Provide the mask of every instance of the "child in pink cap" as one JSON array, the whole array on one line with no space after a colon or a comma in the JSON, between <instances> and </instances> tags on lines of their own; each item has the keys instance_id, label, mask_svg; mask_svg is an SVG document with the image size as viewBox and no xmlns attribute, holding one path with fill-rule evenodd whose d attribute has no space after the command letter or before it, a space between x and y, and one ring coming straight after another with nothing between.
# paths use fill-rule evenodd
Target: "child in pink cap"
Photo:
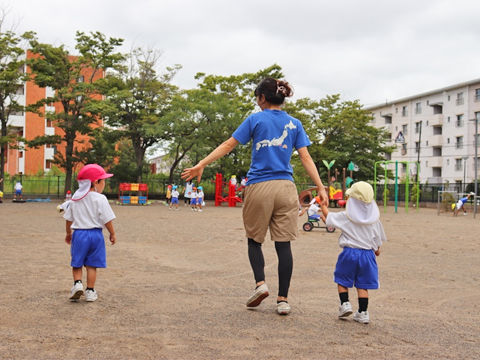
<instances>
[{"instance_id":1,"label":"child in pink cap","mask_svg":"<svg viewBox=\"0 0 480 360\"><path fill-rule=\"evenodd\" d=\"M66 235L65 242L71 246L71 263L74 281L69 300L77 301L84 292L82 281L82 267L86 266L87 276L87 287L85 291L86 302L92 302L98 299L98 295L94 288L97 274L97 268L106 268L106 248L102 230L104 226L110 233L109 239L112 245L116 243L116 237L113 222L115 215L112 210L105 195L101 195L105 185L105 179L114 175L106 173L102 167L96 164L90 164L83 167L80 171L77 178L79 189L75 192L69 205L65 210L64 218L66 219Z\"/></svg>"}]
</instances>

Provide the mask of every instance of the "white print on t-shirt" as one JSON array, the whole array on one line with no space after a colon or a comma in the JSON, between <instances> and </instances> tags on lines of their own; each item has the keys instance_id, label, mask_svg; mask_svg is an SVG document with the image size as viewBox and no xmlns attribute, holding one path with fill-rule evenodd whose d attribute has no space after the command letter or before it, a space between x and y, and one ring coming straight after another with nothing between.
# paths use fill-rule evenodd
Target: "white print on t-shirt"
<instances>
[{"instance_id":1,"label":"white print on t-shirt","mask_svg":"<svg viewBox=\"0 0 480 360\"><path fill-rule=\"evenodd\" d=\"M256 149L257 151L262 147L264 147L269 146L267 147L276 146L281 146L288 135L287 127L289 129L295 129L296 127L292 122L291 120L286 126L285 124L284 130L281 137L272 139L273 140L267 140L269 139L262 140L256 143ZM287 148L286 144L282 147Z\"/></svg>"}]
</instances>

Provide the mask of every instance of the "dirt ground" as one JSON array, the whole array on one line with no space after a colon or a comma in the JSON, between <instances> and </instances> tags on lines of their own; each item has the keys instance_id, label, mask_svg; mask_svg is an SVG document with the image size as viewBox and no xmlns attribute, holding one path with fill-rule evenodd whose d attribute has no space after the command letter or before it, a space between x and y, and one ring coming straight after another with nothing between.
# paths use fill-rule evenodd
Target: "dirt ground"
<instances>
[{"instance_id":1,"label":"dirt ground","mask_svg":"<svg viewBox=\"0 0 480 360\"><path fill-rule=\"evenodd\" d=\"M278 289L276 257L272 241L265 244L266 276L272 295L254 310L246 310L245 303L255 285L248 259L240 208L215 207L210 202L203 213L193 212L182 206L179 211L170 211L160 203L147 206L112 206L117 216L115 221L118 243L107 247L108 268L99 270L96 286L100 298L94 303L70 302L68 296L72 283L69 248L64 242L64 219L55 209L57 202L16 204L7 201L0 205L0 359L346 359L480 359L480 319L479 315L480 281L480 214L474 220L472 210L467 216L451 217L451 213L438 215L435 209L410 210L407 215L402 207L397 214L391 206L381 216L388 239L379 258L381 289L371 292L369 309L371 322L367 325L337 319L338 297L332 276L338 253L338 230L333 234L317 228L308 233L300 230L300 240L293 243L294 269L289 296L292 312L288 317L275 314L276 293ZM357 295L352 290L349 297L356 311ZM299 229L306 219L306 215L299 219Z\"/></svg>"}]
</instances>

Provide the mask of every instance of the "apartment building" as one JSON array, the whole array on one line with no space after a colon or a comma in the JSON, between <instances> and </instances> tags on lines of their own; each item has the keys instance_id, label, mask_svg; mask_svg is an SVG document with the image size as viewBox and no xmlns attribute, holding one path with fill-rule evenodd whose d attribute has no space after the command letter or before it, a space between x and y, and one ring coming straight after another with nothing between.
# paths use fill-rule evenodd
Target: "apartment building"
<instances>
[{"instance_id":1,"label":"apartment building","mask_svg":"<svg viewBox=\"0 0 480 360\"><path fill-rule=\"evenodd\" d=\"M38 149L29 149L19 150L9 146L7 150L5 164L5 171L11 175L18 174L32 175L40 171L49 171L52 166L52 161L58 150L65 153L65 144L62 143L56 146L47 145L43 146ZM37 136L50 135L64 135L63 130L57 127L50 121L31 112L19 112L10 114L8 124L9 128L9 132L19 135L29 140L33 139ZM30 81L18 84L18 85L16 94L18 103L24 106L35 103L41 99L55 95L53 88L41 88ZM59 112L63 110L60 103L54 103L49 106L45 106L44 113L49 112ZM89 140L86 136L78 135L77 141ZM32 53L27 51L25 55L28 58L34 56ZM91 75L90 69L85 69L85 76ZM104 72L100 71L96 78L104 77ZM28 71L26 65L21 71ZM84 146L80 142L75 146ZM24 146L24 144L20 143L16 145ZM99 125L103 126L101 120Z\"/></svg>"},{"instance_id":2,"label":"apartment building","mask_svg":"<svg viewBox=\"0 0 480 360\"><path fill-rule=\"evenodd\" d=\"M387 129L390 136L390 144L397 144L397 150L385 159L394 162L398 161L399 176L407 176L407 162L410 176L415 176L419 170L419 178L420 182L460 184L472 182L475 177L475 161L480 173L480 163L475 155L476 125L480 120L480 78L466 82L366 108L375 116L372 125L378 128L382 127ZM387 165L389 169L395 170L395 163ZM480 137L476 145L480 146ZM415 161L420 164L418 170Z\"/></svg>"}]
</instances>

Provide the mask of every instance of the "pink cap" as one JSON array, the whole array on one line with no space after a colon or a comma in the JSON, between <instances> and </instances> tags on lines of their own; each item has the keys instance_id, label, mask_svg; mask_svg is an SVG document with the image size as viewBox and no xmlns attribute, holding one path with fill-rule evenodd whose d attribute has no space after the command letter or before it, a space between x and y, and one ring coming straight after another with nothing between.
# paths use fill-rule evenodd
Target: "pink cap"
<instances>
[{"instance_id":1,"label":"pink cap","mask_svg":"<svg viewBox=\"0 0 480 360\"><path fill-rule=\"evenodd\" d=\"M97 164L88 164L83 167L80 171L77 177L77 181L84 180L89 180L93 182L94 181L101 179L105 179L113 176L113 174L109 174L105 172L105 171L102 167Z\"/></svg>"}]
</instances>

